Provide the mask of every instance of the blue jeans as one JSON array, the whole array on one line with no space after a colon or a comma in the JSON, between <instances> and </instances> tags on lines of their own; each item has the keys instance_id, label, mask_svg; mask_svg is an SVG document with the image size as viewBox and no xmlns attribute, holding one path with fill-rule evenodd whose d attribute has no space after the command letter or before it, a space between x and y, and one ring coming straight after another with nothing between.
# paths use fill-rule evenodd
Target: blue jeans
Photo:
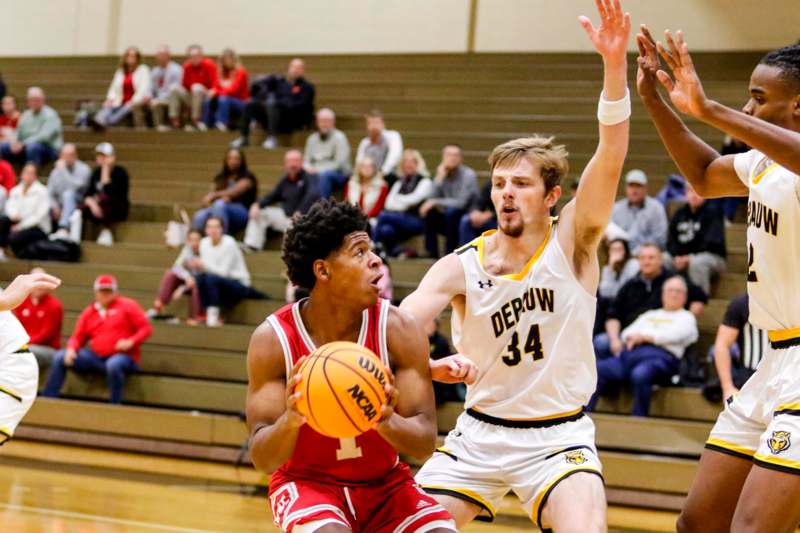
<instances>
[{"instance_id":1,"label":"blue jeans","mask_svg":"<svg viewBox=\"0 0 800 533\"><path fill-rule=\"evenodd\" d=\"M40 168L50 162L58 159L58 151L44 143L28 143L24 144L24 150L19 154L13 154L11 151L11 143L0 143L0 157L10 161L17 161L22 163L31 162Z\"/></svg>"},{"instance_id":2,"label":"blue jeans","mask_svg":"<svg viewBox=\"0 0 800 533\"><path fill-rule=\"evenodd\" d=\"M464 210L457 208L446 208L441 212L437 207L430 210L425 218L425 245L427 251L431 258L436 258L440 257L439 252L438 234L444 234L446 239L445 254L449 254L458 246L459 234L459 227L461 219L464 214Z\"/></svg>"},{"instance_id":3,"label":"blue jeans","mask_svg":"<svg viewBox=\"0 0 800 533\"><path fill-rule=\"evenodd\" d=\"M222 123L227 127L230 123L232 110L241 116L247 103L237 98L226 96L219 96L211 99L206 99L203 105L203 121L207 126L211 127L218 123Z\"/></svg>"},{"instance_id":4,"label":"blue jeans","mask_svg":"<svg viewBox=\"0 0 800 533\"><path fill-rule=\"evenodd\" d=\"M203 273L196 276L196 283L199 291L202 308L212 307L233 306L245 298L256 299L265 299L266 295L233 279L207 273Z\"/></svg>"},{"instance_id":5,"label":"blue jeans","mask_svg":"<svg viewBox=\"0 0 800 533\"><path fill-rule=\"evenodd\" d=\"M79 206L82 200L82 194L75 190L67 190L62 192L60 197L61 207L61 214L58 223L59 228L70 228L70 221L69 219L71 215Z\"/></svg>"},{"instance_id":6,"label":"blue jeans","mask_svg":"<svg viewBox=\"0 0 800 533\"><path fill-rule=\"evenodd\" d=\"M598 380L597 389L586 408L593 411L600 394L612 391L624 382L628 382L632 384L634 399L632 415L637 416L648 416L653 385L666 381L679 371L679 361L673 354L662 348L653 345L645 344L636 347L632 350L622 352L619 357L611 357L597 361L597 368Z\"/></svg>"},{"instance_id":7,"label":"blue jeans","mask_svg":"<svg viewBox=\"0 0 800 533\"><path fill-rule=\"evenodd\" d=\"M399 254L398 243L402 242L413 236L421 234L426 229L423 220L418 216L413 214L402 212L383 211L378 216L375 231L375 240L383 244L385 249L389 255L394 256Z\"/></svg>"},{"instance_id":8,"label":"blue jeans","mask_svg":"<svg viewBox=\"0 0 800 533\"><path fill-rule=\"evenodd\" d=\"M338 170L327 170L319 173L318 178L320 193L322 198L327 198L331 196L335 190L341 189L348 180L348 176Z\"/></svg>"},{"instance_id":9,"label":"blue jeans","mask_svg":"<svg viewBox=\"0 0 800 533\"><path fill-rule=\"evenodd\" d=\"M593 337L593 346L597 360L606 359L613 356L610 347L610 339L608 333L599 333Z\"/></svg>"},{"instance_id":10,"label":"blue jeans","mask_svg":"<svg viewBox=\"0 0 800 533\"><path fill-rule=\"evenodd\" d=\"M67 367L64 362L66 350L60 350L55 353L46 385L42 394L45 397L58 397L66 376L67 369L69 368L78 373L105 373L110 391L110 403L115 404L121 403L126 375L138 371L138 366L130 356L124 353L114 354L107 358L100 357L90 349L83 348L77 351L77 356L71 367Z\"/></svg>"},{"instance_id":11,"label":"blue jeans","mask_svg":"<svg viewBox=\"0 0 800 533\"><path fill-rule=\"evenodd\" d=\"M239 203L233 202L227 202L219 198L208 208L201 209L194 214L192 227L203 232L206 221L211 217L214 216L222 218L224 231L229 234L235 233L244 229L247 224L249 217L248 208Z\"/></svg>"},{"instance_id":12,"label":"blue jeans","mask_svg":"<svg viewBox=\"0 0 800 533\"><path fill-rule=\"evenodd\" d=\"M122 122L127 117L131 114L131 107L124 105L113 107L104 107L99 111L96 114L94 118L97 122L105 126L115 126Z\"/></svg>"},{"instance_id":13,"label":"blue jeans","mask_svg":"<svg viewBox=\"0 0 800 533\"><path fill-rule=\"evenodd\" d=\"M462 216L459 227L459 245L465 244L475 239L486 231L497 228L497 222L495 218L491 219L481 227L475 228L470 221L469 213Z\"/></svg>"}]
</instances>

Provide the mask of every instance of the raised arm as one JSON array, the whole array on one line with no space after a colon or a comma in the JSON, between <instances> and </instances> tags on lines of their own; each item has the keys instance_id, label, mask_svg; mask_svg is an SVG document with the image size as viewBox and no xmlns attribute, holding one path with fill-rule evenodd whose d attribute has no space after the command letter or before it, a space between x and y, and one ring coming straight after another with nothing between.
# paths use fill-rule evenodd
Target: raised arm
<instances>
[{"instance_id":1,"label":"raised arm","mask_svg":"<svg viewBox=\"0 0 800 533\"><path fill-rule=\"evenodd\" d=\"M681 30L673 38L668 30L665 34L668 48L657 43L659 53L673 73L674 81L663 69L657 72L658 79L668 92L671 100L678 110L719 129L767 155L771 159L795 173L800 174L800 133L779 126L742 112L732 109L706 97ZM758 93L755 88L750 88L754 99L763 98L763 94ZM800 95L795 95L792 102L795 109L800 103ZM763 105L759 101L755 105Z\"/></svg>"},{"instance_id":2,"label":"raised arm","mask_svg":"<svg viewBox=\"0 0 800 533\"><path fill-rule=\"evenodd\" d=\"M265 322L257 328L251 338L247 356L248 378L248 389L246 403L246 412L247 424L250 435L250 454L256 468L268 474L273 472L290 458L294 451L300 427L305 423L305 419L295 408L301 392L292 393L287 385L286 364L282 348L275 332L270 324ZM293 374L290 379L290 384L294 385L299 377Z\"/></svg>"},{"instance_id":3,"label":"raised arm","mask_svg":"<svg viewBox=\"0 0 800 533\"><path fill-rule=\"evenodd\" d=\"M6 311L14 309L24 301L30 293L37 289L54 290L60 285L61 280L53 276L42 273L37 273L33 274L26 274L17 276L4 290L0 290L0 311Z\"/></svg>"},{"instance_id":4,"label":"raised arm","mask_svg":"<svg viewBox=\"0 0 800 533\"><path fill-rule=\"evenodd\" d=\"M394 388L393 401L383 407L382 419L376 428L379 434L402 454L422 459L428 457L432 453L435 446L437 431L435 404L428 360L429 350L426 336L411 314L391 307L387 332L387 342L393 366L394 382L389 388Z\"/></svg>"},{"instance_id":5,"label":"raised arm","mask_svg":"<svg viewBox=\"0 0 800 533\"><path fill-rule=\"evenodd\" d=\"M560 225L565 231L559 231L559 240L566 253L572 256L575 272L589 290L594 291L597 284L598 272L584 282L583 271L591 258L595 257L597 246L610 219L621 173L628 147L629 136L630 99L627 87L627 67L626 52L630 29L630 15L622 11L619 0L595 0L601 21L599 27L595 28L587 17L580 17L580 22L597 52L602 56L604 67L603 91L598 109L599 131L599 141L596 151L586 167L580 180L574 204L564 208Z\"/></svg>"}]
</instances>

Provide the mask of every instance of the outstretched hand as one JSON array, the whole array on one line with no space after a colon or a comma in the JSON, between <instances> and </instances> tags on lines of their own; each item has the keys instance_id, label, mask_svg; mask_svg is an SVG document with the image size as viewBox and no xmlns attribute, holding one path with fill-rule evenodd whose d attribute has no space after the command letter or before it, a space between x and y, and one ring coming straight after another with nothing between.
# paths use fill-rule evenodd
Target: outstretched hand
<instances>
[{"instance_id":1,"label":"outstretched hand","mask_svg":"<svg viewBox=\"0 0 800 533\"><path fill-rule=\"evenodd\" d=\"M4 291L0 292L0 311L9 310L13 309L22 303L32 291L39 289L53 290L60 285L61 280L53 276L42 273L19 275L8 285Z\"/></svg>"},{"instance_id":2,"label":"outstretched hand","mask_svg":"<svg viewBox=\"0 0 800 533\"><path fill-rule=\"evenodd\" d=\"M594 48L603 58L606 63L624 63L626 59L627 47L631 25L630 13L623 13L619 0L594 0L600 17L600 24L596 29L589 18L581 15L578 20L586 32Z\"/></svg>"},{"instance_id":3,"label":"outstretched hand","mask_svg":"<svg viewBox=\"0 0 800 533\"><path fill-rule=\"evenodd\" d=\"M708 102L701 83L694 66L681 30L677 31L674 38L668 29L665 33L668 49L660 43L656 43L658 53L672 72L672 78L665 70L658 70L656 74L658 79L667 91L673 104L680 112L696 117L701 115Z\"/></svg>"},{"instance_id":4,"label":"outstretched hand","mask_svg":"<svg viewBox=\"0 0 800 533\"><path fill-rule=\"evenodd\" d=\"M640 27L640 31L636 36L636 40L639 51L639 55L637 59L638 66L636 84L638 93L642 99L657 97L657 88L658 80L657 73L661 67L656 47L656 43L646 25L642 24Z\"/></svg>"}]
</instances>

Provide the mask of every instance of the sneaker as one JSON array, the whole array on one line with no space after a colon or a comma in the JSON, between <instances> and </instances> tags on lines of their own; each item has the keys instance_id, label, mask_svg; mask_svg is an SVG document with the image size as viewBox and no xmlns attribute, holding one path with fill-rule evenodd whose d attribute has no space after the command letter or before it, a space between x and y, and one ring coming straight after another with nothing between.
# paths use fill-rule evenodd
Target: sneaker
<instances>
[{"instance_id":1,"label":"sneaker","mask_svg":"<svg viewBox=\"0 0 800 533\"><path fill-rule=\"evenodd\" d=\"M96 242L98 245L111 247L114 243L113 235L110 230L106 228L101 231Z\"/></svg>"},{"instance_id":2,"label":"sneaker","mask_svg":"<svg viewBox=\"0 0 800 533\"><path fill-rule=\"evenodd\" d=\"M204 132L208 130L208 128L206 124L202 122L198 122L196 123L195 124L195 128L199 131Z\"/></svg>"},{"instance_id":3,"label":"sneaker","mask_svg":"<svg viewBox=\"0 0 800 533\"><path fill-rule=\"evenodd\" d=\"M184 126L183 130L186 132L192 132L196 131L193 125L188 123Z\"/></svg>"},{"instance_id":4,"label":"sneaker","mask_svg":"<svg viewBox=\"0 0 800 533\"><path fill-rule=\"evenodd\" d=\"M220 327L222 324L220 320L220 308L211 306L206 309L206 327Z\"/></svg>"},{"instance_id":5,"label":"sneaker","mask_svg":"<svg viewBox=\"0 0 800 533\"><path fill-rule=\"evenodd\" d=\"M157 125L156 130L159 132L167 132L171 130L172 129L168 126L164 124L162 124L158 126Z\"/></svg>"},{"instance_id":6,"label":"sneaker","mask_svg":"<svg viewBox=\"0 0 800 533\"><path fill-rule=\"evenodd\" d=\"M3 249L0 249L0 263L3 263L8 261L8 259Z\"/></svg>"},{"instance_id":7,"label":"sneaker","mask_svg":"<svg viewBox=\"0 0 800 533\"><path fill-rule=\"evenodd\" d=\"M216 122L215 124L215 128L220 131L225 132L229 131L228 130L228 128L226 124L222 122Z\"/></svg>"},{"instance_id":8,"label":"sneaker","mask_svg":"<svg viewBox=\"0 0 800 533\"><path fill-rule=\"evenodd\" d=\"M154 308L150 308L145 313L147 317L152 319L160 315L159 311Z\"/></svg>"},{"instance_id":9,"label":"sneaker","mask_svg":"<svg viewBox=\"0 0 800 533\"><path fill-rule=\"evenodd\" d=\"M232 141L229 145L230 148L234 148L236 149L244 147L249 145L249 141L247 137L241 136Z\"/></svg>"},{"instance_id":10,"label":"sneaker","mask_svg":"<svg viewBox=\"0 0 800 533\"><path fill-rule=\"evenodd\" d=\"M69 216L69 221L70 225L68 234L70 239L74 242L80 244L82 235L82 210L77 209Z\"/></svg>"},{"instance_id":11,"label":"sneaker","mask_svg":"<svg viewBox=\"0 0 800 533\"><path fill-rule=\"evenodd\" d=\"M66 240L70 239L69 231L65 228L61 228L49 236L49 240Z\"/></svg>"},{"instance_id":12,"label":"sneaker","mask_svg":"<svg viewBox=\"0 0 800 533\"><path fill-rule=\"evenodd\" d=\"M277 139L273 136L268 136L262 145L263 148L269 150L273 150L277 148Z\"/></svg>"}]
</instances>

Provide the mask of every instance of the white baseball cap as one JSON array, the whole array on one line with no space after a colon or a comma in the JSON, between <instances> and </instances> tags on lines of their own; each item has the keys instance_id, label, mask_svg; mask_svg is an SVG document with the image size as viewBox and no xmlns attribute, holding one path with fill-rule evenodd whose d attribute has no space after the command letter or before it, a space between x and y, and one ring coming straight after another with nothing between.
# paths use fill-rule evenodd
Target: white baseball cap
<instances>
[{"instance_id":1,"label":"white baseball cap","mask_svg":"<svg viewBox=\"0 0 800 533\"><path fill-rule=\"evenodd\" d=\"M108 142L102 142L97 145L95 149L95 153L99 153L108 156L113 156L115 152L114 153L114 148L112 144Z\"/></svg>"},{"instance_id":2,"label":"white baseball cap","mask_svg":"<svg viewBox=\"0 0 800 533\"><path fill-rule=\"evenodd\" d=\"M648 181L647 176L642 170L638 169L634 169L629 171L626 175L625 180L626 184L630 184L647 185Z\"/></svg>"}]
</instances>

